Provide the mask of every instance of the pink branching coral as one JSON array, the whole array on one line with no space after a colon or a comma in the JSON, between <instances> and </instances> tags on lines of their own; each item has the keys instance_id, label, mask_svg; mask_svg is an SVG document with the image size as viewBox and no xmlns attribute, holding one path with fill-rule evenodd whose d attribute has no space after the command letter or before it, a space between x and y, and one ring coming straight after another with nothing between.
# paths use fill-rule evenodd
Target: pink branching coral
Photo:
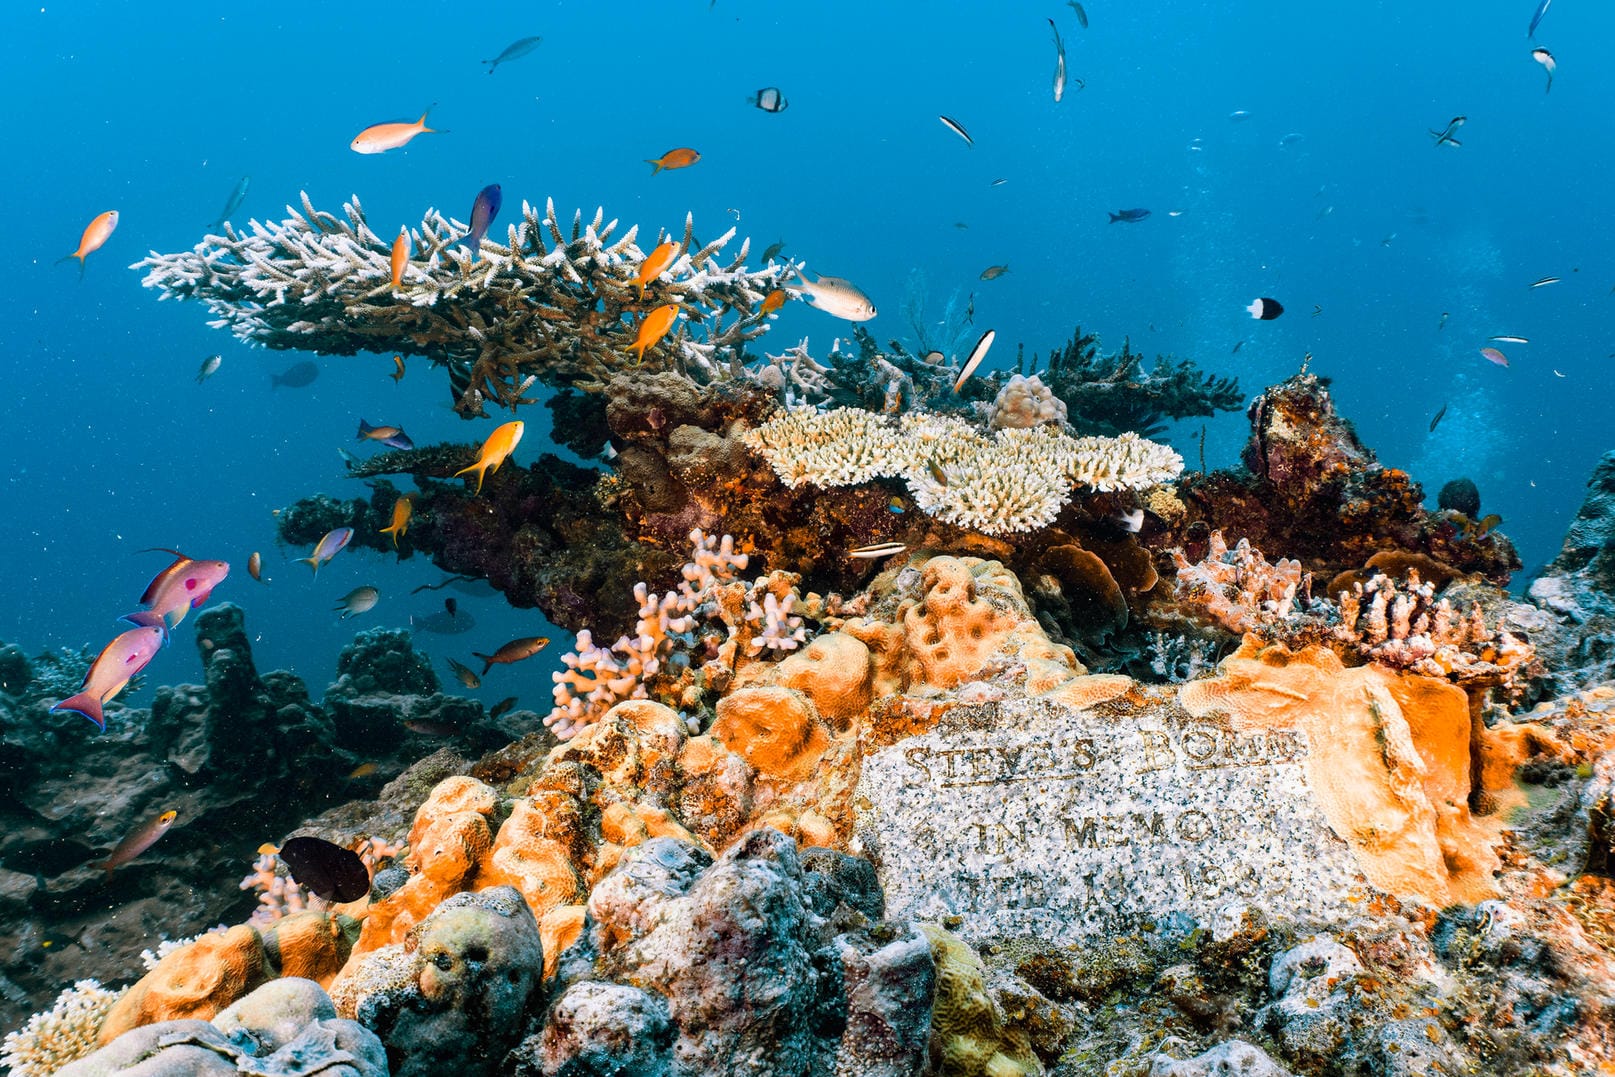
<instances>
[{"instance_id":1,"label":"pink branching coral","mask_svg":"<svg viewBox=\"0 0 1615 1077\"><path fill-rule=\"evenodd\" d=\"M1488 682L1512 689L1517 674L1534 664L1534 648L1502 628L1492 631L1477 604L1466 615L1454 609L1446 599L1435 601L1435 584L1421 581L1414 570L1403 585L1382 573L1340 595L1340 623L1334 630L1335 639L1351 647L1370 660L1397 669L1460 681Z\"/></svg>"},{"instance_id":2,"label":"pink branching coral","mask_svg":"<svg viewBox=\"0 0 1615 1077\"><path fill-rule=\"evenodd\" d=\"M1230 551L1221 531L1212 531L1206 557L1198 563L1190 563L1180 549L1172 551L1177 566L1176 597L1181 602L1201 607L1213 621L1230 631L1241 634L1288 619L1296 607L1297 596L1310 597L1311 578L1296 560L1282 559L1272 564L1244 538Z\"/></svg>"},{"instance_id":3,"label":"pink branching coral","mask_svg":"<svg viewBox=\"0 0 1615 1077\"><path fill-rule=\"evenodd\" d=\"M286 916L308 910L320 911L330 908L333 903L321 898L293 880L275 852L262 852L253 865L253 871L241 881L240 890L259 890L259 905L247 922L254 927L263 928ZM394 859L403 851L403 846L372 837L366 840L357 851L372 877L382 861Z\"/></svg>"}]
</instances>

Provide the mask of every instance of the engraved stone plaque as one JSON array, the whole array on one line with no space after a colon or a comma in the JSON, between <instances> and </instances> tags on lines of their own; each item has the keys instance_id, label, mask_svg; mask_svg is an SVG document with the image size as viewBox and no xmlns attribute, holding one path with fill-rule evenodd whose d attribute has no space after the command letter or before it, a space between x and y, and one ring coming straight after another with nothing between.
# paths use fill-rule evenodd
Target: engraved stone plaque
<instances>
[{"instance_id":1,"label":"engraved stone plaque","mask_svg":"<svg viewBox=\"0 0 1615 1077\"><path fill-rule=\"evenodd\" d=\"M877 751L864 760L856 801L858 844L877 863L890 917L938 921L956 914L966 937L1031 934L1065 944L1133 930L1179 911L1206 923L1219 909L1242 905L1305 921L1340 916L1367 892L1350 850L1331 830L1309 795L1303 764L1309 747L1298 729L1237 734L1218 722L1191 719L1165 690L1146 692L1147 706L1117 700L1087 712L1036 699L955 707L935 730Z\"/></svg>"}]
</instances>

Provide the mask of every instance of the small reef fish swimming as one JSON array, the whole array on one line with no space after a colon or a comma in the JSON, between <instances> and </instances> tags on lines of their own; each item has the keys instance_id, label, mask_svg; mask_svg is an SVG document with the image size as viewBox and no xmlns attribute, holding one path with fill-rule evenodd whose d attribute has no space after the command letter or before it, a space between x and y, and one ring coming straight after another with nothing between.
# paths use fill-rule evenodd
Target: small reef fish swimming
<instances>
[{"instance_id":1,"label":"small reef fish swimming","mask_svg":"<svg viewBox=\"0 0 1615 1077\"><path fill-rule=\"evenodd\" d=\"M1548 276L1540 279L1527 286L1531 289L1534 289L1561 282L1561 278L1554 276Z\"/></svg>"},{"instance_id":2,"label":"small reef fish swimming","mask_svg":"<svg viewBox=\"0 0 1615 1077\"><path fill-rule=\"evenodd\" d=\"M671 149L656 159L646 159L646 163L653 164L653 175L665 170L685 168L699 161L701 156L696 150L686 147Z\"/></svg>"},{"instance_id":3,"label":"small reef fish swimming","mask_svg":"<svg viewBox=\"0 0 1615 1077\"><path fill-rule=\"evenodd\" d=\"M514 708L518 701L518 697L512 696L503 699L496 703L490 711L488 716L490 720L496 720Z\"/></svg>"},{"instance_id":4,"label":"small reef fish swimming","mask_svg":"<svg viewBox=\"0 0 1615 1077\"><path fill-rule=\"evenodd\" d=\"M1306 137L1299 132L1291 132L1286 134L1280 139L1279 145L1280 149L1301 143Z\"/></svg>"},{"instance_id":5,"label":"small reef fish swimming","mask_svg":"<svg viewBox=\"0 0 1615 1077\"><path fill-rule=\"evenodd\" d=\"M479 689L482 681L476 672L449 656L446 660L452 671L461 684L467 688L473 690Z\"/></svg>"},{"instance_id":6,"label":"small reef fish swimming","mask_svg":"<svg viewBox=\"0 0 1615 1077\"><path fill-rule=\"evenodd\" d=\"M361 417L355 440L372 440L394 449L409 450L414 449L414 444L401 427L386 425L373 426Z\"/></svg>"},{"instance_id":7,"label":"small reef fish swimming","mask_svg":"<svg viewBox=\"0 0 1615 1077\"><path fill-rule=\"evenodd\" d=\"M987 330L978 340L962 368L953 386L953 391L956 395L969 377L973 374L984 358L992 345L995 338L995 330Z\"/></svg>"},{"instance_id":8,"label":"small reef fish swimming","mask_svg":"<svg viewBox=\"0 0 1615 1077\"><path fill-rule=\"evenodd\" d=\"M476 622L470 613L462 611L456 614L451 614L441 611L429 615L411 618L411 624L422 631L445 635L463 634L475 628Z\"/></svg>"},{"instance_id":9,"label":"small reef fish swimming","mask_svg":"<svg viewBox=\"0 0 1615 1077\"><path fill-rule=\"evenodd\" d=\"M538 653L550 643L549 637L528 637L512 640L501 646L491 655L473 652L473 656L485 662L482 676L486 676L493 664L511 664L529 658Z\"/></svg>"},{"instance_id":10,"label":"small reef fish swimming","mask_svg":"<svg viewBox=\"0 0 1615 1077\"><path fill-rule=\"evenodd\" d=\"M1429 432L1433 433L1440 422L1447 412L1448 405L1444 403L1429 423Z\"/></svg>"},{"instance_id":11,"label":"small reef fish swimming","mask_svg":"<svg viewBox=\"0 0 1615 1077\"><path fill-rule=\"evenodd\" d=\"M369 761L358 765L346 775L348 780L355 780L364 778L377 773L379 769L379 765L373 761Z\"/></svg>"},{"instance_id":12,"label":"small reef fish swimming","mask_svg":"<svg viewBox=\"0 0 1615 1077\"><path fill-rule=\"evenodd\" d=\"M157 627L167 632L179 625L190 610L205 604L212 592L228 575L230 566L224 561L191 559L176 550L157 548L151 552L173 553L175 560L154 577L140 598L142 610L124 616L121 620L140 627Z\"/></svg>"},{"instance_id":13,"label":"small reef fish swimming","mask_svg":"<svg viewBox=\"0 0 1615 1077\"><path fill-rule=\"evenodd\" d=\"M867 560L882 559L905 551L909 548L906 544L897 542L888 542L859 547L849 551L848 556L854 559L863 559Z\"/></svg>"},{"instance_id":14,"label":"small reef fish swimming","mask_svg":"<svg viewBox=\"0 0 1615 1077\"><path fill-rule=\"evenodd\" d=\"M1547 12L1552 0L1541 0L1536 8L1531 19L1528 30L1528 37L1533 37L1542 20Z\"/></svg>"},{"instance_id":15,"label":"small reef fish swimming","mask_svg":"<svg viewBox=\"0 0 1615 1077\"><path fill-rule=\"evenodd\" d=\"M1135 223L1143 220L1150 216L1150 210L1145 208L1129 208L1108 214L1110 223L1122 222Z\"/></svg>"},{"instance_id":16,"label":"small reef fish swimming","mask_svg":"<svg viewBox=\"0 0 1615 1077\"><path fill-rule=\"evenodd\" d=\"M423 719L411 719L402 723L406 729L419 734L435 737L451 737L459 735L462 731L460 727L451 723L439 722Z\"/></svg>"},{"instance_id":17,"label":"small reef fish swimming","mask_svg":"<svg viewBox=\"0 0 1615 1077\"><path fill-rule=\"evenodd\" d=\"M1076 0L1067 0L1068 5L1073 9L1080 26L1084 29L1087 29L1089 24L1087 15L1081 3Z\"/></svg>"},{"instance_id":18,"label":"small reef fish swimming","mask_svg":"<svg viewBox=\"0 0 1615 1077\"><path fill-rule=\"evenodd\" d=\"M170 809L161 813L127 835L115 846L106 860L93 866L101 868L109 878L116 868L133 860L150 847L166 833L177 819L177 810Z\"/></svg>"},{"instance_id":19,"label":"small reef fish swimming","mask_svg":"<svg viewBox=\"0 0 1615 1077\"><path fill-rule=\"evenodd\" d=\"M310 557L299 560L310 565L316 577L319 567L333 559L353 539L354 529L347 527L342 527L330 531L320 539Z\"/></svg>"},{"instance_id":20,"label":"small reef fish swimming","mask_svg":"<svg viewBox=\"0 0 1615 1077\"><path fill-rule=\"evenodd\" d=\"M1428 132L1435 141L1435 146L1449 145L1460 148L1461 143L1453 136L1453 132L1467 122L1467 116L1458 116L1451 119L1445 129L1439 132L1432 129Z\"/></svg>"},{"instance_id":21,"label":"small reef fish swimming","mask_svg":"<svg viewBox=\"0 0 1615 1077\"><path fill-rule=\"evenodd\" d=\"M391 286L396 289L402 286L404 273L408 267L411 245L410 237L407 228L402 228L391 249L390 260Z\"/></svg>"},{"instance_id":22,"label":"small reef fish swimming","mask_svg":"<svg viewBox=\"0 0 1615 1077\"><path fill-rule=\"evenodd\" d=\"M394 372L387 376L396 382L401 382L405 376L406 370L405 363L401 355L394 354L393 361L395 368Z\"/></svg>"},{"instance_id":23,"label":"small reef fish swimming","mask_svg":"<svg viewBox=\"0 0 1615 1077\"><path fill-rule=\"evenodd\" d=\"M939 115L939 119L943 125L963 139L968 144L972 146L974 145L973 139L962 125L958 122L945 115Z\"/></svg>"},{"instance_id":24,"label":"small reef fish swimming","mask_svg":"<svg viewBox=\"0 0 1615 1077\"><path fill-rule=\"evenodd\" d=\"M1275 299L1260 296L1245 308L1253 319L1264 320L1274 320L1284 313L1284 307Z\"/></svg>"},{"instance_id":25,"label":"small reef fish swimming","mask_svg":"<svg viewBox=\"0 0 1615 1077\"><path fill-rule=\"evenodd\" d=\"M932 366L944 364L945 359L944 354L939 350L932 350L925 353L921 358L922 362Z\"/></svg>"},{"instance_id":26,"label":"small reef fish swimming","mask_svg":"<svg viewBox=\"0 0 1615 1077\"><path fill-rule=\"evenodd\" d=\"M368 894L371 888L370 871L356 852L320 838L300 835L286 841L278 851L278 855L287 868L292 880L325 900L341 903L356 901Z\"/></svg>"},{"instance_id":27,"label":"small reef fish swimming","mask_svg":"<svg viewBox=\"0 0 1615 1077\"><path fill-rule=\"evenodd\" d=\"M927 459L927 470L932 479L941 487L946 487L949 483L949 478L947 472L935 458Z\"/></svg>"},{"instance_id":28,"label":"small reef fish swimming","mask_svg":"<svg viewBox=\"0 0 1615 1077\"><path fill-rule=\"evenodd\" d=\"M492 75L500 64L509 62L527 55L536 49L542 42L542 36L532 36L519 39L508 46L494 59L480 61L488 67L488 74Z\"/></svg>"},{"instance_id":29,"label":"small reef fish swimming","mask_svg":"<svg viewBox=\"0 0 1615 1077\"><path fill-rule=\"evenodd\" d=\"M350 143L350 149L361 154L378 154L407 145L413 138L422 133L441 133L425 125L432 106L429 106L415 123L396 121L371 125L360 132Z\"/></svg>"},{"instance_id":30,"label":"small reef fish swimming","mask_svg":"<svg viewBox=\"0 0 1615 1077\"><path fill-rule=\"evenodd\" d=\"M123 632L106 645L91 665L78 692L52 706L51 713L66 711L78 713L104 730L106 726L103 705L120 693L132 678L145 667L167 642L169 632L161 626L142 626Z\"/></svg>"},{"instance_id":31,"label":"small reef fish swimming","mask_svg":"<svg viewBox=\"0 0 1615 1077\"><path fill-rule=\"evenodd\" d=\"M354 589L340 599L332 612L340 611L342 620L367 612L374 608L379 600L379 590L372 586L361 586Z\"/></svg>"},{"instance_id":32,"label":"small reef fish swimming","mask_svg":"<svg viewBox=\"0 0 1615 1077\"><path fill-rule=\"evenodd\" d=\"M1233 347L1230 354L1237 354L1245 342L1245 339L1238 340Z\"/></svg>"},{"instance_id":33,"label":"small reef fish swimming","mask_svg":"<svg viewBox=\"0 0 1615 1077\"><path fill-rule=\"evenodd\" d=\"M117 228L120 214L114 209L96 215L82 233L80 242L76 250L58 260L58 264L74 258L80 261L80 278L83 278L88 255L101 248Z\"/></svg>"},{"instance_id":34,"label":"small reef fish swimming","mask_svg":"<svg viewBox=\"0 0 1615 1077\"><path fill-rule=\"evenodd\" d=\"M258 551L254 551L249 557L248 562L248 571L250 576L256 581L267 585L270 581L266 579L262 576L262 560L261 555Z\"/></svg>"},{"instance_id":35,"label":"small reef fish swimming","mask_svg":"<svg viewBox=\"0 0 1615 1077\"><path fill-rule=\"evenodd\" d=\"M1500 350L1490 347L1480 348L1480 354L1491 363L1505 368L1509 366L1509 362L1506 356Z\"/></svg>"},{"instance_id":36,"label":"small reef fish swimming","mask_svg":"<svg viewBox=\"0 0 1615 1077\"><path fill-rule=\"evenodd\" d=\"M248 192L250 184L250 176L244 175L233 189L218 217L214 223L213 227L218 228L223 226L229 218L242 204Z\"/></svg>"},{"instance_id":37,"label":"small reef fish swimming","mask_svg":"<svg viewBox=\"0 0 1615 1077\"><path fill-rule=\"evenodd\" d=\"M636 363L642 363L646 351L653 347L668 333L679 314L678 305L669 303L656 308L644 316L640 323L636 339L629 350L633 351L637 350Z\"/></svg>"},{"instance_id":38,"label":"small reef fish swimming","mask_svg":"<svg viewBox=\"0 0 1615 1077\"><path fill-rule=\"evenodd\" d=\"M396 547L400 537L406 534L413 514L413 499L411 495L402 495L396 499L392 510L391 523L387 528L382 529L379 533L391 535L393 543Z\"/></svg>"},{"instance_id":39,"label":"small reef fish swimming","mask_svg":"<svg viewBox=\"0 0 1615 1077\"><path fill-rule=\"evenodd\" d=\"M480 250L480 245L489 227L497 215L502 204L502 189L500 184L492 184L483 188L474 199L471 215L470 230L464 242L470 248L473 263Z\"/></svg>"},{"instance_id":40,"label":"small reef fish swimming","mask_svg":"<svg viewBox=\"0 0 1615 1077\"><path fill-rule=\"evenodd\" d=\"M855 322L868 321L876 316L877 310L870 298L849 281L839 277L821 276L816 281L809 281L804 274L797 273L800 284L795 288L807 298L810 305L833 316Z\"/></svg>"},{"instance_id":41,"label":"small reef fish swimming","mask_svg":"<svg viewBox=\"0 0 1615 1077\"><path fill-rule=\"evenodd\" d=\"M449 597L444 599L444 607L449 617L454 618L458 613L458 602L454 597Z\"/></svg>"},{"instance_id":42,"label":"small reef fish swimming","mask_svg":"<svg viewBox=\"0 0 1615 1077\"><path fill-rule=\"evenodd\" d=\"M765 112L774 113L782 112L788 108L788 103L779 87L766 87L759 90L747 100L752 104Z\"/></svg>"},{"instance_id":43,"label":"small reef fish swimming","mask_svg":"<svg viewBox=\"0 0 1615 1077\"><path fill-rule=\"evenodd\" d=\"M476 494L480 493L486 474L490 470L496 472L500 466L514 451L520 442L524 432L524 423L520 421L511 421L498 426L483 443L476 462L454 473L454 477L474 471L478 474Z\"/></svg>"},{"instance_id":44,"label":"small reef fish swimming","mask_svg":"<svg viewBox=\"0 0 1615 1077\"><path fill-rule=\"evenodd\" d=\"M1496 335L1488 338L1490 342L1499 342L1515 344L1530 344L1529 339L1521 336L1501 335Z\"/></svg>"},{"instance_id":45,"label":"small reef fish swimming","mask_svg":"<svg viewBox=\"0 0 1615 1077\"><path fill-rule=\"evenodd\" d=\"M787 291L782 288L776 288L767 294L760 305L759 310L760 315L770 314L780 309L789 297Z\"/></svg>"},{"instance_id":46,"label":"small reef fish swimming","mask_svg":"<svg viewBox=\"0 0 1615 1077\"><path fill-rule=\"evenodd\" d=\"M1551 91L1551 87L1556 67L1556 61L1549 50L1539 46L1531 50L1531 57L1545 68L1547 75L1547 80L1545 92Z\"/></svg>"},{"instance_id":47,"label":"small reef fish swimming","mask_svg":"<svg viewBox=\"0 0 1615 1077\"><path fill-rule=\"evenodd\" d=\"M1129 511L1117 511L1112 518L1113 522L1124 531L1134 534L1141 532L1144 522L1145 514L1142 508L1136 507Z\"/></svg>"},{"instance_id":48,"label":"small reef fish swimming","mask_svg":"<svg viewBox=\"0 0 1615 1077\"><path fill-rule=\"evenodd\" d=\"M999 178L990 182L989 187L995 187L1001 186L1008 183L1008 178Z\"/></svg>"},{"instance_id":49,"label":"small reef fish swimming","mask_svg":"<svg viewBox=\"0 0 1615 1077\"><path fill-rule=\"evenodd\" d=\"M1249 119L1252 114L1249 110L1239 109L1232 112L1228 115L1228 119L1232 122L1242 122Z\"/></svg>"},{"instance_id":50,"label":"small reef fish swimming","mask_svg":"<svg viewBox=\"0 0 1615 1077\"><path fill-rule=\"evenodd\" d=\"M643 300L645 286L658 278L674 262L679 246L670 240L664 240L648 254L644 258L636 275L634 282L638 289L639 298Z\"/></svg>"},{"instance_id":51,"label":"small reef fish swimming","mask_svg":"<svg viewBox=\"0 0 1615 1077\"><path fill-rule=\"evenodd\" d=\"M319 373L318 365L310 361L304 361L296 364L279 374L270 374L271 390L284 386L291 388L303 388L315 381Z\"/></svg>"},{"instance_id":52,"label":"small reef fish swimming","mask_svg":"<svg viewBox=\"0 0 1615 1077\"><path fill-rule=\"evenodd\" d=\"M763 251L760 259L761 263L766 264L779 255L787 244L784 240L778 240Z\"/></svg>"},{"instance_id":53,"label":"small reef fish swimming","mask_svg":"<svg viewBox=\"0 0 1615 1077\"><path fill-rule=\"evenodd\" d=\"M1055 22L1051 17L1048 22L1054 37L1054 41L1056 46L1057 60L1053 83L1053 97L1056 104L1061 101L1065 90L1067 74L1066 67L1066 53Z\"/></svg>"},{"instance_id":54,"label":"small reef fish swimming","mask_svg":"<svg viewBox=\"0 0 1615 1077\"><path fill-rule=\"evenodd\" d=\"M203 360L195 379L198 384L205 381L218 371L222 363L222 355L212 355Z\"/></svg>"},{"instance_id":55,"label":"small reef fish swimming","mask_svg":"<svg viewBox=\"0 0 1615 1077\"><path fill-rule=\"evenodd\" d=\"M983 270L979 278L984 281L990 281L998 278L1009 271L1008 263L999 265L992 265Z\"/></svg>"}]
</instances>

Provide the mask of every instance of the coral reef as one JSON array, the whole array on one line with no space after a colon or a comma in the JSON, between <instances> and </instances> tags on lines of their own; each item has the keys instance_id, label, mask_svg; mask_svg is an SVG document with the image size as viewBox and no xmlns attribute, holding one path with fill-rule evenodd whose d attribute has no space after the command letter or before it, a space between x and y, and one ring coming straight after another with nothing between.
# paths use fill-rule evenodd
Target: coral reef
<instances>
[{"instance_id":1,"label":"coral reef","mask_svg":"<svg viewBox=\"0 0 1615 1077\"><path fill-rule=\"evenodd\" d=\"M344 205L342 217L317 211L304 193L301 213L289 205L281 223L253 221L241 233L226 222L223 234L208 235L190 252L150 255L134 267L148 272L143 283L166 298L200 299L221 326L243 340L273 348L345 355L389 351L467 367L470 379L455 407L467 416L482 413L484 400L514 409L523 402L530 374L549 384L596 387L627 366L637 326L624 317L676 302L685 313L681 329L644 357L645 370L675 370L701 381L730 377L741 361L744 344L767 329L757 305L795 268L790 262L746 270L749 242L725 265L717 257L734 236L733 228L705 246L694 239L693 220L686 220L677 255L665 273L636 291L635 279L647 253L637 245L637 225L613 240L618 224L599 211L586 224L580 212L564 227L550 202L542 212L524 202L518 222L509 225L506 246L486 237L475 252L460 243L469 227L430 209L410 235L414 250L400 287L392 287L388 242L371 229L357 195Z\"/></svg>"},{"instance_id":2,"label":"coral reef","mask_svg":"<svg viewBox=\"0 0 1615 1077\"><path fill-rule=\"evenodd\" d=\"M1567 532L1561 550L1528 589L1529 600L1551 619L1551 629L1534 635L1548 669L1548 688L1562 694L1615 678L1615 450L1603 455L1589 479L1587 493Z\"/></svg>"},{"instance_id":3,"label":"coral reef","mask_svg":"<svg viewBox=\"0 0 1615 1077\"><path fill-rule=\"evenodd\" d=\"M63 990L50 1009L32 1016L22 1028L5 1036L0 1059L13 1077L46 1077L69 1063L93 1053L99 1045L99 1033L106 1016L121 996L121 992L104 989L95 979L84 979Z\"/></svg>"},{"instance_id":4,"label":"coral reef","mask_svg":"<svg viewBox=\"0 0 1615 1077\"><path fill-rule=\"evenodd\" d=\"M1147 372L1142 354L1133 352L1125 339L1121 353L1105 357L1098 352L1098 338L1077 328L1068 343L1050 352L1045 367L1045 381L1069 411L1069 422L1080 431L1107 436L1131 431L1145 437L1162 431L1166 420L1210 415L1239 408L1244 399L1236 379L1203 374L1192 361L1159 356ZM1039 360L1034 356L1029 373L1035 373Z\"/></svg>"},{"instance_id":5,"label":"coral reef","mask_svg":"<svg viewBox=\"0 0 1615 1077\"><path fill-rule=\"evenodd\" d=\"M1010 377L988 408L988 426L993 429L1026 428L1048 423L1063 425L1067 419L1067 407L1036 374L1026 377L1018 373Z\"/></svg>"}]
</instances>

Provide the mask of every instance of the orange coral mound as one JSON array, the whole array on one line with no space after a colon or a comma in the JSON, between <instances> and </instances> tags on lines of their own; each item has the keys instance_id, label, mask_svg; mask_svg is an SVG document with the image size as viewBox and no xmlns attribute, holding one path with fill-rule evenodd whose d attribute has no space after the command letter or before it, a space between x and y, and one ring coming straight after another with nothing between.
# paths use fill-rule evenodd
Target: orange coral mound
<instances>
[{"instance_id":1,"label":"orange coral mound","mask_svg":"<svg viewBox=\"0 0 1615 1077\"><path fill-rule=\"evenodd\" d=\"M152 971L130 988L111 1009L99 1032L99 1042L105 1045L126 1031L160 1021L187 1019L210 1020L222 1010L274 976L258 931L242 924L222 932L211 933L163 957Z\"/></svg>"}]
</instances>

